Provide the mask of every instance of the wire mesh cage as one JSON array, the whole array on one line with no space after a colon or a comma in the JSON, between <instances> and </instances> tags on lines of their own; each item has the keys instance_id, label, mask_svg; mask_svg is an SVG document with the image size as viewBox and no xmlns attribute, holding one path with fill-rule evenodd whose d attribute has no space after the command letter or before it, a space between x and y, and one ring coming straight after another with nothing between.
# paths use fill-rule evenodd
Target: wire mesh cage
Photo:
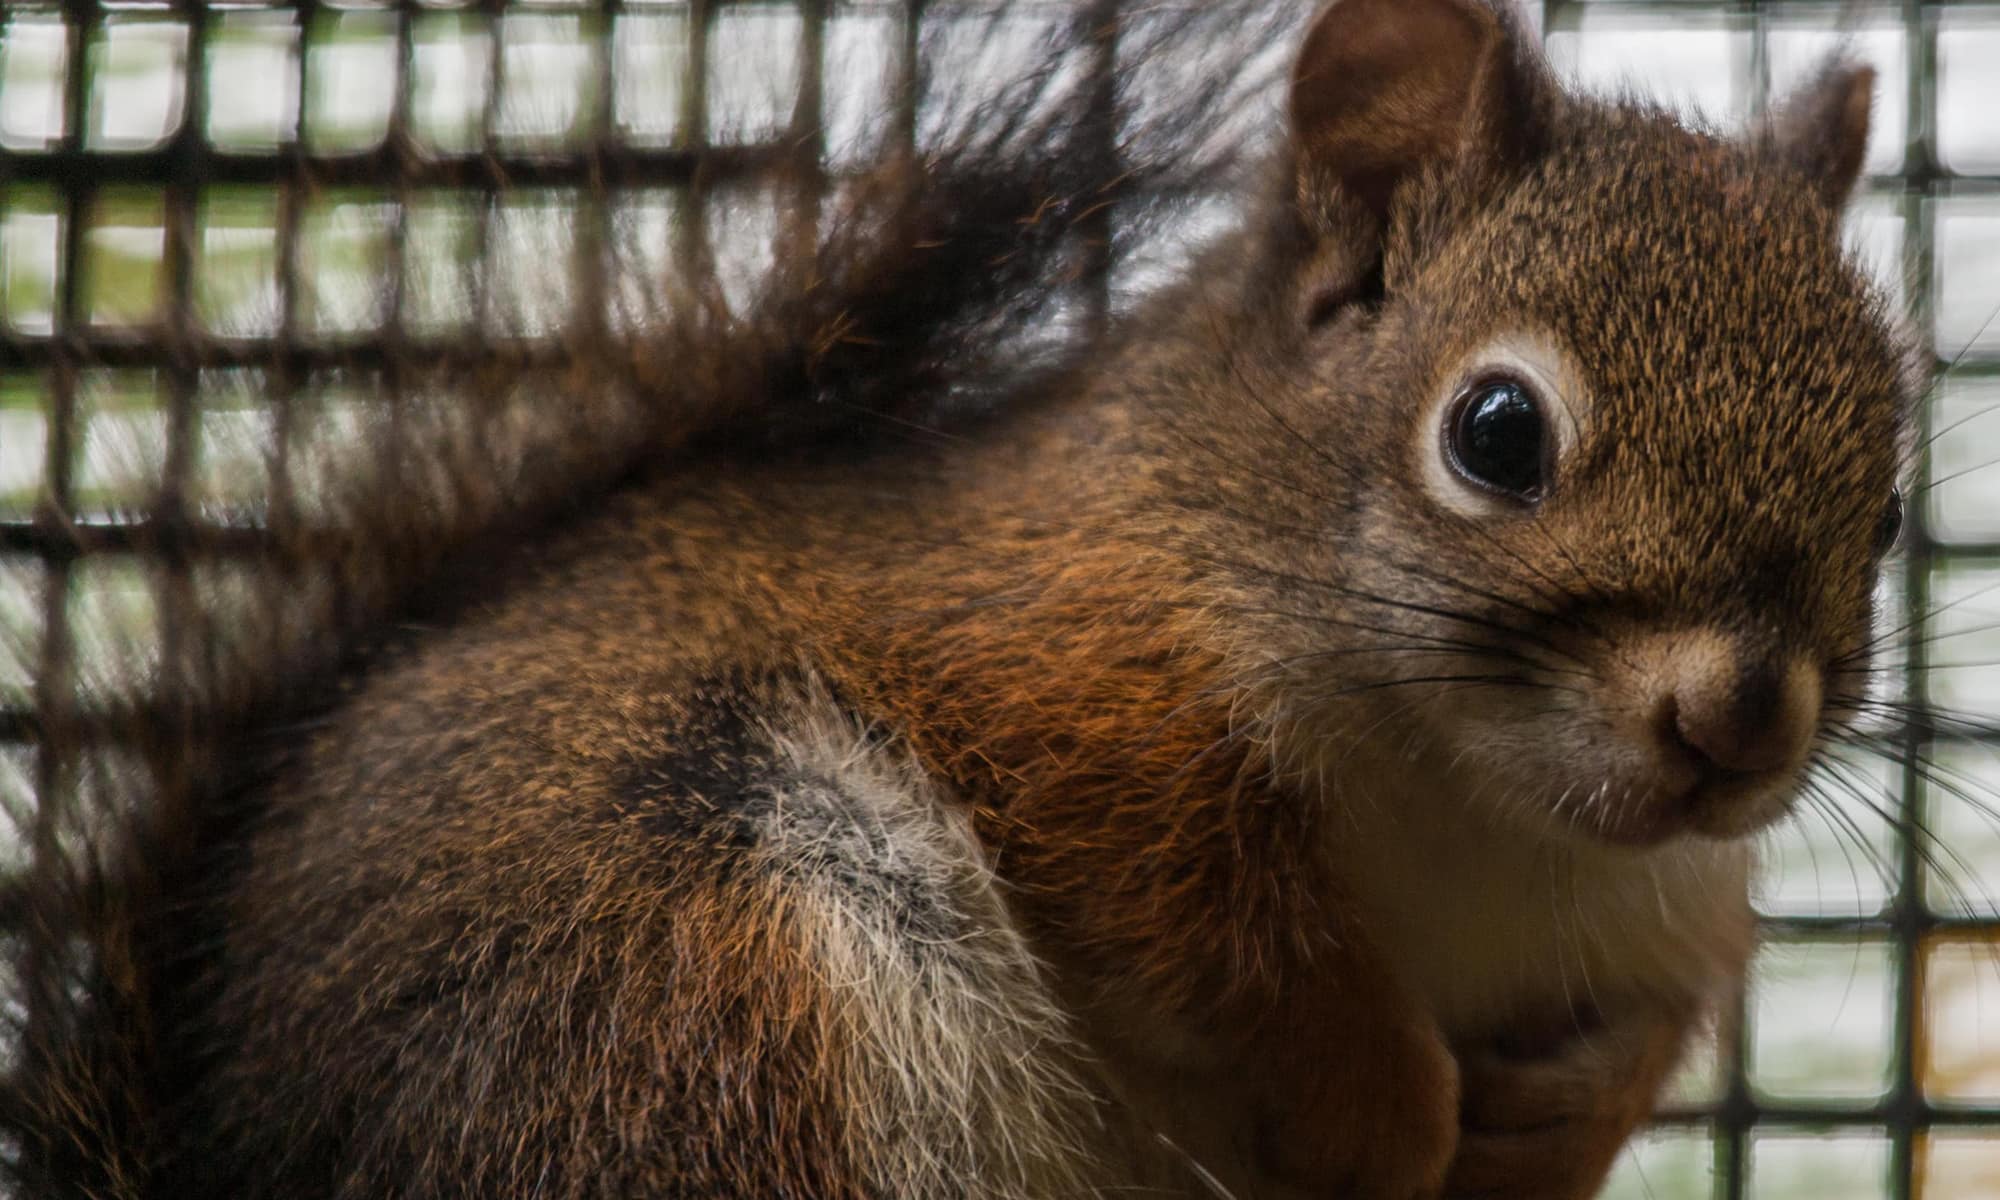
<instances>
[{"instance_id":1,"label":"wire mesh cage","mask_svg":"<svg viewBox=\"0 0 2000 1200\"><path fill-rule=\"evenodd\" d=\"M743 280L784 246L793 198L736 185L779 158L830 175L877 137L920 138L906 75L919 24L948 10L881 0L551 0L106 3L10 0L0 22L0 626L35 630L30 643L0 643L0 803L27 829L40 796L89 785L90 765L42 735L56 720L91 726L76 697L172 649L202 589L153 590L138 555L164 556L198 578L312 503L298 463L350 413L396 392L395 363L416 354L447 362L501 337L525 347L581 322L611 331L632 320L640 286L706 244ZM1854 244L1933 348L1941 378L1929 404L1905 547L1883 582L1888 630L1905 667L1892 702L1908 715L1872 730L1882 753L1835 762L1826 802L1773 836L1759 893L1767 934L1747 995L1672 1088L1660 1120L1623 1161L1608 1196L1981 1197L2000 1195L2000 995L2000 742L1987 735L2000 709L2000 362L2000 6L1937 0L1843 10L1800 3L1549 0L1537 14L1558 67L1593 86L1640 86L1726 123L1751 118L1838 45L1874 63L1880 80L1867 182L1850 218Z\"/></svg>"}]
</instances>

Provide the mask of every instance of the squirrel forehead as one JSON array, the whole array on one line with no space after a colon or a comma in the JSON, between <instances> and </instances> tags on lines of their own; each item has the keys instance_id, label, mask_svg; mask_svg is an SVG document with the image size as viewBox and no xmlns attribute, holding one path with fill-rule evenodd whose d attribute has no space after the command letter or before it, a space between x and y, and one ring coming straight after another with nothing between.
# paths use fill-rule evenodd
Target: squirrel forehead
<instances>
[{"instance_id":1,"label":"squirrel forehead","mask_svg":"<svg viewBox=\"0 0 2000 1200\"><path fill-rule=\"evenodd\" d=\"M1892 459L1910 407L1906 355L1881 299L1841 244L1838 217L1819 202L1805 181L1743 146L1688 132L1661 118L1629 114L1592 136L1554 149L1532 173L1471 226L1445 257L1436 290L1445 328L1539 327L1571 354L1590 386L1599 416L1619 421L1628 437L1636 420L1661 435L1728 425L1732 443L1751 450L1759 430L1781 438L1833 419L1881 435L1871 439Z\"/></svg>"}]
</instances>

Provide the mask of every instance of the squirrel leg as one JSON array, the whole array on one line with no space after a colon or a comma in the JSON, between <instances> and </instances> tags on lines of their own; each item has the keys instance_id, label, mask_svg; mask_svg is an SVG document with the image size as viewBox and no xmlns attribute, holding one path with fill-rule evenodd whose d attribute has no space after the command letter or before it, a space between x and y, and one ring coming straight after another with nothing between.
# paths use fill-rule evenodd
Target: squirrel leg
<instances>
[{"instance_id":1,"label":"squirrel leg","mask_svg":"<svg viewBox=\"0 0 2000 1200\"><path fill-rule=\"evenodd\" d=\"M1570 1036L1552 1048L1525 1055L1519 1047L1491 1044L1463 1049L1460 1058L1464 1090L1461 1106L1462 1136L1444 1194L1452 1200L1586 1200L1595 1195L1630 1134L1652 1112L1659 1089L1679 1058L1695 1017L1692 1013L1649 1010L1620 1016L1607 1025Z\"/></svg>"},{"instance_id":2,"label":"squirrel leg","mask_svg":"<svg viewBox=\"0 0 2000 1200\"><path fill-rule=\"evenodd\" d=\"M1083 1200L1148 1182L1032 953L1014 929L970 831L906 768L825 704L804 713L717 686L721 698L692 698L674 721L606 723L598 741L605 763L468 754L442 785L424 772L386 773L394 803L309 777L297 786L298 819L270 825L236 898L229 988L202 1004L200 1042L217 1048L188 1111L216 1115L188 1132L188 1157L169 1174L194 1194L264 1197L329 1194L423 1200L449 1196L658 1197L664 1200ZM369 726L383 757L396 753L394 724Z\"/></svg>"},{"instance_id":3,"label":"squirrel leg","mask_svg":"<svg viewBox=\"0 0 2000 1200\"><path fill-rule=\"evenodd\" d=\"M1094 1042L1118 1076L1132 1084L1162 1135L1222 1181L1229 1194L1289 1200L1433 1200L1440 1195L1460 1132L1458 1065L1441 1028L1373 941L1340 887L1305 850L1310 840L1274 823L1236 839L1217 836L1194 845L1248 845L1248 851L1197 861L1164 853L1145 857L1131 870L1074 871L1076 879L1107 885L1094 910L1064 913L1073 927L1116 929L1118 915L1138 913L1121 961L1142 966L1114 976L1081 1005Z\"/></svg>"}]
</instances>

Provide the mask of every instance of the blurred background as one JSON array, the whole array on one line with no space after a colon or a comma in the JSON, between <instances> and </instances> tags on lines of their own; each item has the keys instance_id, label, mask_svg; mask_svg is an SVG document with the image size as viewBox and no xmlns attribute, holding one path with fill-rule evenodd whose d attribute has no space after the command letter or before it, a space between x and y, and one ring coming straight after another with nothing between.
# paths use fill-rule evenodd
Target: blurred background
<instances>
[{"instance_id":1,"label":"blurred background","mask_svg":"<svg viewBox=\"0 0 2000 1200\"><path fill-rule=\"evenodd\" d=\"M29 633L0 643L0 806L23 829L43 791L84 787L114 743L72 762L38 736L44 722L147 666L175 634L177 609L228 587L230 546L311 510L309 459L380 401L389 356L485 338L553 338L579 320L632 328L695 239L713 247L729 289L746 290L777 249L784 215L773 194L730 184L762 155L796 153L784 135L805 114L826 130L815 152L829 172L916 120L897 84L915 25L907 5L866 0L514 2L101 3L7 0L0 14L0 627ZM1549 0L1529 7L1560 70L1590 88L1648 93L1718 127L1740 127L1842 45L1879 71L1868 176L1849 221L1853 247L1938 360L1904 546L1883 579L1885 625L1902 668L1885 697L1950 713L1878 724L1879 751L1836 762L1816 804L1771 836L1759 902L1769 927L1748 994L1674 1086L1662 1121L1628 1154L1606 1196L1823 1200L2000 1198L2000 738L2000 441L2000 6L1942 0L1872 5ZM182 530L200 530L204 560L187 595L162 597L137 555L166 554ZM20 837L0 837L0 864L24 854Z\"/></svg>"}]
</instances>

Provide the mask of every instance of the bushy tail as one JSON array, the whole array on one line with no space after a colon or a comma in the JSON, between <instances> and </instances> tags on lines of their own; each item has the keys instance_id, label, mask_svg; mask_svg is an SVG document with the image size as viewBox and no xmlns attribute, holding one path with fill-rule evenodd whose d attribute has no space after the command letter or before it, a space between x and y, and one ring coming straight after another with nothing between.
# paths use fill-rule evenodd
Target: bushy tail
<instances>
[{"instance_id":1,"label":"bushy tail","mask_svg":"<svg viewBox=\"0 0 2000 1200\"><path fill-rule=\"evenodd\" d=\"M356 377L380 397L362 413L321 412L328 435L281 465L290 491L225 562L213 534L167 529L151 557L156 586L195 614L128 690L62 702L63 688L42 680L35 732L45 769L36 811L25 814L27 852L0 892L7 941L0 1152L13 1195L138 1197L164 1186L149 1174L172 1124L157 985L206 934L168 908L186 872L213 867L216 845L272 745L336 693L386 629L448 584L463 557L514 554L636 477L669 470L696 447L742 454L968 427L1040 379L1088 359L1111 334L1120 282L1172 242L1173 214L1227 192L1241 173L1246 128L1268 126L1268 88L1304 6L1261 0L1162 9L1093 2L1048 17L1048 5L912 16L922 30L905 108L884 115L885 149L853 170L828 171L817 131L797 121L714 206L749 188L781 197L775 263L742 301L726 285L733 266L684 226L680 261L622 326L589 312L561 337L498 339L439 363L391 338ZM703 200L711 163L697 162L691 194Z\"/></svg>"}]
</instances>

